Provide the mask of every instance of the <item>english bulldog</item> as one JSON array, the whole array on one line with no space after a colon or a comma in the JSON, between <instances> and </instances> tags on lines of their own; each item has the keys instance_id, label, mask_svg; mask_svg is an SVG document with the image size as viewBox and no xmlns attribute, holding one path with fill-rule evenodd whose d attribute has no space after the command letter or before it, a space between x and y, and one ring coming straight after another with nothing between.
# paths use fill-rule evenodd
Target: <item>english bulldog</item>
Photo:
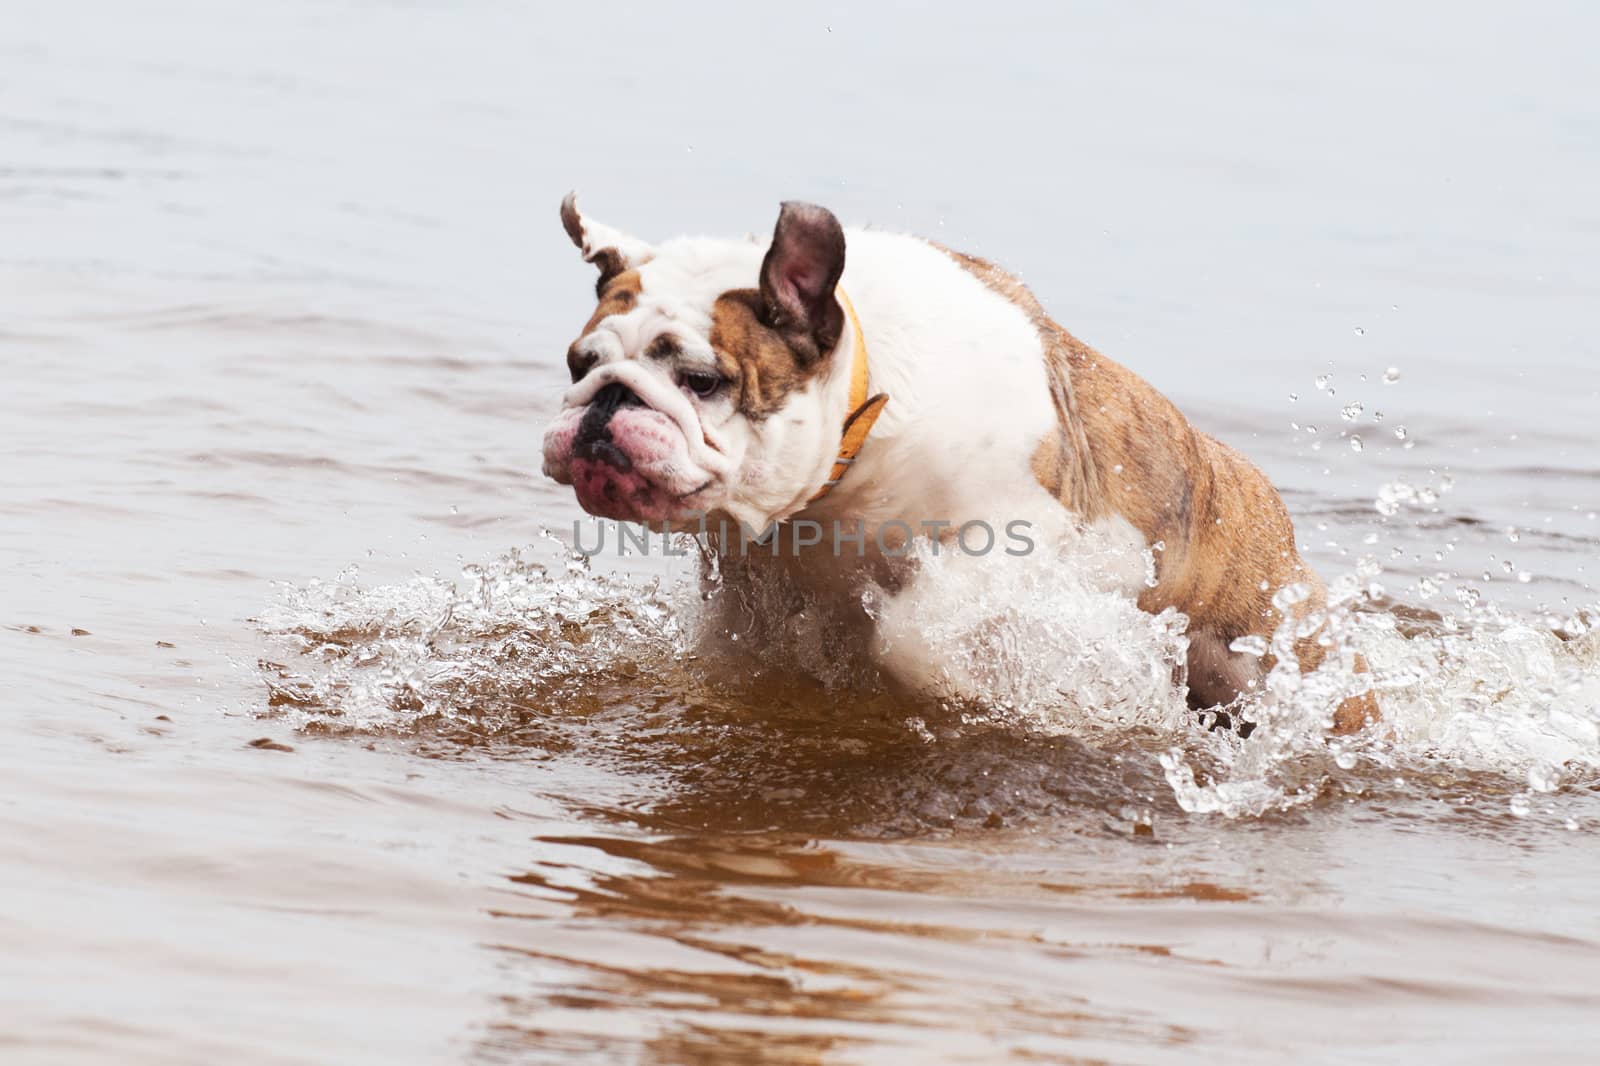
<instances>
[{"instance_id":1,"label":"english bulldog","mask_svg":"<svg viewBox=\"0 0 1600 1066\"><path fill-rule=\"evenodd\" d=\"M913 236L843 227L828 209L807 203L783 203L770 241L680 237L653 245L585 216L569 194L559 211L567 235L597 271L597 305L566 355L572 383L543 442L544 474L574 489L579 503L591 515L706 536L731 573L774 567L813 596L857 597L863 573L914 583L915 575L894 564L921 540L949 540L975 521L995 529L1026 518L1029 541L1092 526L1122 531L1135 547L1154 551L1154 574L1127 589L1145 612L1175 608L1188 617L1187 691L1194 707L1230 705L1257 688L1274 658L1233 648L1240 637L1271 637L1285 610L1309 622L1293 651L1302 671L1314 670L1328 652L1317 628L1326 589L1298 555L1288 511L1267 478L1238 452L1197 430L1150 384L1082 342L1051 319L1022 282L991 262ZM1348 695L1338 707L1332 728L1347 734L1378 718L1369 690ZM768 531L772 551L745 551L745 530ZM836 530L851 529L842 552Z\"/></svg>"}]
</instances>

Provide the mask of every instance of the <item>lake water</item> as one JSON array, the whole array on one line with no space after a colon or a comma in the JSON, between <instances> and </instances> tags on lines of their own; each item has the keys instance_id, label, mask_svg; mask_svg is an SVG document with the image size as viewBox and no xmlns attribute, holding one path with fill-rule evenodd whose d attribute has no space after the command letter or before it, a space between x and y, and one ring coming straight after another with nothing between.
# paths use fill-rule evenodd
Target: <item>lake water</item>
<instances>
[{"instance_id":1,"label":"lake water","mask_svg":"<svg viewBox=\"0 0 1600 1066\"><path fill-rule=\"evenodd\" d=\"M9 733L0 762L0 1058L9 1063L654 1063L1594 1061L1600 1041L1600 639L1591 627L1600 559L1596 243L1600 238L1600 18L1589 5L1346 5L1323 11L1097 5L592 7L492 3L67 3L7 6L0 48L0 645ZM1121 691L1165 639L1140 618L1067 584L1014 614L988 707L905 707L874 691L688 658L697 599L673 560L571 562L572 495L540 477L540 436L564 386L564 348L590 311L592 278L558 228L556 203L575 186L594 215L642 234L767 232L781 198L822 201L847 221L919 232L1017 269L1064 325L1166 390L1198 423L1254 457L1284 490L1313 564L1348 593L1436 612L1361 611L1351 623L1378 670L1392 731L1330 748L1295 698L1248 744L1204 732L1157 697L1064 709L1041 697L1028 663L1049 662L1061 692Z\"/></svg>"}]
</instances>

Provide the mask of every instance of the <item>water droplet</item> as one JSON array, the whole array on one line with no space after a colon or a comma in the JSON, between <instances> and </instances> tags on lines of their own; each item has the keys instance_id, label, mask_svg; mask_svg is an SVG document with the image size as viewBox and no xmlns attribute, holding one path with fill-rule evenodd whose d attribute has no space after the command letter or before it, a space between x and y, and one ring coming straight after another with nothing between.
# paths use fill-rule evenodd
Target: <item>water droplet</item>
<instances>
[{"instance_id":1,"label":"water droplet","mask_svg":"<svg viewBox=\"0 0 1600 1066\"><path fill-rule=\"evenodd\" d=\"M1347 421L1353 421L1363 412L1364 408L1362 403L1358 401L1353 401L1342 408L1341 413L1342 418Z\"/></svg>"},{"instance_id":2,"label":"water droplet","mask_svg":"<svg viewBox=\"0 0 1600 1066\"><path fill-rule=\"evenodd\" d=\"M1331 375L1327 374L1322 374L1315 377L1315 385L1318 390L1326 390L1329 386L1331 379Z\"/></svg>"},{"instance_id":3,"label":"water droplet","mask_svg":"<svg viewBox=\"0 0 1600 1066\"><path fill-rule=\"evenodd\" d=\"M1384 516L1394 516L1405 506L1418 504L1430 490L1418 490L1403 479L1381 485L1375 503L1375 509Z\"/></svg>"},{"instance_id":4,"label":"water droplet","mask_svg":"<svg viewBox=\"0 0 1600 1066\"><path fill-rule=\"evenodd\" d=\"M1407 440L1408 436L1407 428L1404 425L1400 425L1395 428L1393 432L1396 439L1403 441Z\"/></svg>"},{"instance_id":5,"label":"water droplet","mask_svg":"<svg viewBox=\"0 0 1600 1066\"><path fill-rule=\"evenodd\" d=\"M1400 379L1401 373L1399 369L1391 366L1386 369L1383 376L1385 384L1394 384Z\"/></svg>"},{"instance_id":6,"label":"water droplet","mask_svg":"<svg viewBox=\"0 0 1600 1066\"><path fill-rule=\"evenodd\" d=\"M1578 831L1580 827L1579 823L1575 818L1569 817L1564 820L1564 828L1570 831Z\"/></svg>"},{"instance_id":7,"label":"water droplet","mask_svg":"<svg viewBox=\"0 0 1600 1066\"><path fill-rule=\"evenodd\" d=\"M1116 464L1113 468L1113 472L1117 474L1121 474L1124 468L1122 464Z\"/></svg>"},{"instance_id":8,"label":"water droplet","mask_svg":"<svg viewBox=\"0 0 1600 1066\"><path fill-rule=\"evenodd\" d=\"M1230 651L1237 653L1260 657L1266 654L1268 647L1267 639L1259 635L1246 635L1233 640L1229 646Z\"/></svg>"},{"instance_id":9,"label":"water droplet","mask_svg":"<svg viewBox=\"0 0 1600 1066\"><path fill-rule=\"evenodd\" d=\"M1290 402L1297 402L1298 398L1298 394L1294 392L1288 393Z\"/></svg>"},{"instance_id":10,"label":"water droplet","mask_svg":"<svg viewBox=\"0 0 1600 1066\"><path fill-rule=\"evenodd\" d=\"M1363 450L1364 446L1361 436L1352 434L1350 438L1350 445L1353 451L1359 452Z\"/></svg>"},{"instance_id":11,"label":"water droplet","mask_svg":"<svg viewBox=\"0 0 1600 1066\"><path fill-rule=\"evenodd\" d=\"M1545 764L1536 764L1528 769L1528 780L1530 788L1534 791L1542 793L1550 793L1559 789L1561 777L1560 770L1556 767Z\"/></svg>"},{"instance_id":12,"label":"water droplet","mask_svg":"<svg viewBox=\"0 0 1600 1066\"><path fill-rule=\"evenodd\" d=\"M1364 328L1359 326L1354 328L1354 335L1358 337L1364 336L1366 332Z\"/></svg>"},{"instance_id":13,"label":"water droplet","mask_svg":"<svg viewBox=\"0 0 1600 1066\"><path fill-rule=\"evenodd\" d=\"M1507 539L1512 542L1518 542L1520 539L1520 534L1517 528L1513 526L1511 527L1507 527L1506 534Z\"/></svg>"},{"instance_id":14,"label":"water droplet","mask_svg":"<svg viewBox=\"0 0 1600 1066\"><path fill-rule=\"evenodd\" d=\"M1530 583L1533 578L1531 571L1523 570L1516 574L1517 582L1525 584Z\"/></svg>"},{"instance_id":15,"label":"water droplet","mask_svg":"<svg viewBox=\"0 0 1600 1066\"><path fill-rule=\"evenodd\" d=\"M1456 597L1462 605L1470 609L1476 607L1481 599L1481 593L1472 587L1463 585L1457 588Z\"/></svg>"},{"instance_id":16,"label":"water droplet","mask_svg":"<svg viewBox=\"0 0 1600 1066\"><path fill-rule=\"evenodd\" d=\"M1530 802L1527 795L1520 793L1511 797L1509 804L1510 813L1516 818L1525 818L1530 812Z\"/></svg>"},{"instance_id":17,"label":"water droplet","mask_svg":"<svg viewBox=\"0 0 1600 1066\"><path fill-rule=\"evenodd\" d=\"M1335 761L1339 768L1346 770L1351 770L1355 768L1357 761L1355 754L1347 750L1339 750L1335 756Z\"/></svg>"},{"instance_id":18,"label":"water droplet","mask_svg":"<svg viewBox=\"0 0 1600 1066\"><path fill-rule=\"evenodd\" d=\"M1272 602L1273 607L1281 613L1286 613L1292 607L1310 597L1311 589L1304 583L1296 582L1288 585L1279 590L1274 596Z\"/></svg>"}]
</instances>

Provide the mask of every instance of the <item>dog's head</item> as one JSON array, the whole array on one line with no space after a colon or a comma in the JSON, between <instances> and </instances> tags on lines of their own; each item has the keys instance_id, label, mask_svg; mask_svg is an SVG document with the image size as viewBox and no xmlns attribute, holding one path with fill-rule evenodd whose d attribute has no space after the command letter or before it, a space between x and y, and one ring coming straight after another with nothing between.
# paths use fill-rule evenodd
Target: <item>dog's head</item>
<instances>
[{"instance_id":1,"label":"dog's head","mask_svg":"<svg viewBox=\"0 0 1600 1066\"><path fill-rule=\"evenodd\" d=\"M582 508L596 516L688 528L699 515L724 514L757 530L798 510L825 477L840 442L839 384L849 375L845 315L835 291L844 268L846 238L836 218L824 208L800 203L783 204L770 245L685 237L653 246L581 215L571 194L561 204L561 220L572 241L599 271L597 308L566 356L573 383L544 439L544 473L574 487Z\"/></svg>"}]
</instances>

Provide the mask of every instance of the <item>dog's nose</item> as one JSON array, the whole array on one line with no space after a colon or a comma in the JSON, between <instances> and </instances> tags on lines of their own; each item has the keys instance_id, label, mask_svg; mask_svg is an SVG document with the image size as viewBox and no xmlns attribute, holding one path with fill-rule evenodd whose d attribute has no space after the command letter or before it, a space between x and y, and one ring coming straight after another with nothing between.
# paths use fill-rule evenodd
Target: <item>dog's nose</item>
<instances>
[{"instance_id":1,"label":"dog's nose","mask_svg":"<svg viewBox=\"0 0 1600 1066\"><path fill-rule=\"evenodd\" d=\"M633 391L622 384L613 382L600 389L591 400L582 418L574 438L575 454L604 460L625 469L631 466L625 455L611 443L609 424L617 410L633 406L643 406L643 401Z\"/></svg>"},{"instance_id":2,"label":"dog's nose","mask_svg":"<svg viewBox=\"0 0 1600 1066\"><path fill-rule=\"evenodd\" d=\"M607 422L618 409L629 406L642 406L643 402L631 389L620 383L614 382L605 386L596 393L589 405L585 418L601 415L602 422Z\"/></svg>"}]
</instances>

